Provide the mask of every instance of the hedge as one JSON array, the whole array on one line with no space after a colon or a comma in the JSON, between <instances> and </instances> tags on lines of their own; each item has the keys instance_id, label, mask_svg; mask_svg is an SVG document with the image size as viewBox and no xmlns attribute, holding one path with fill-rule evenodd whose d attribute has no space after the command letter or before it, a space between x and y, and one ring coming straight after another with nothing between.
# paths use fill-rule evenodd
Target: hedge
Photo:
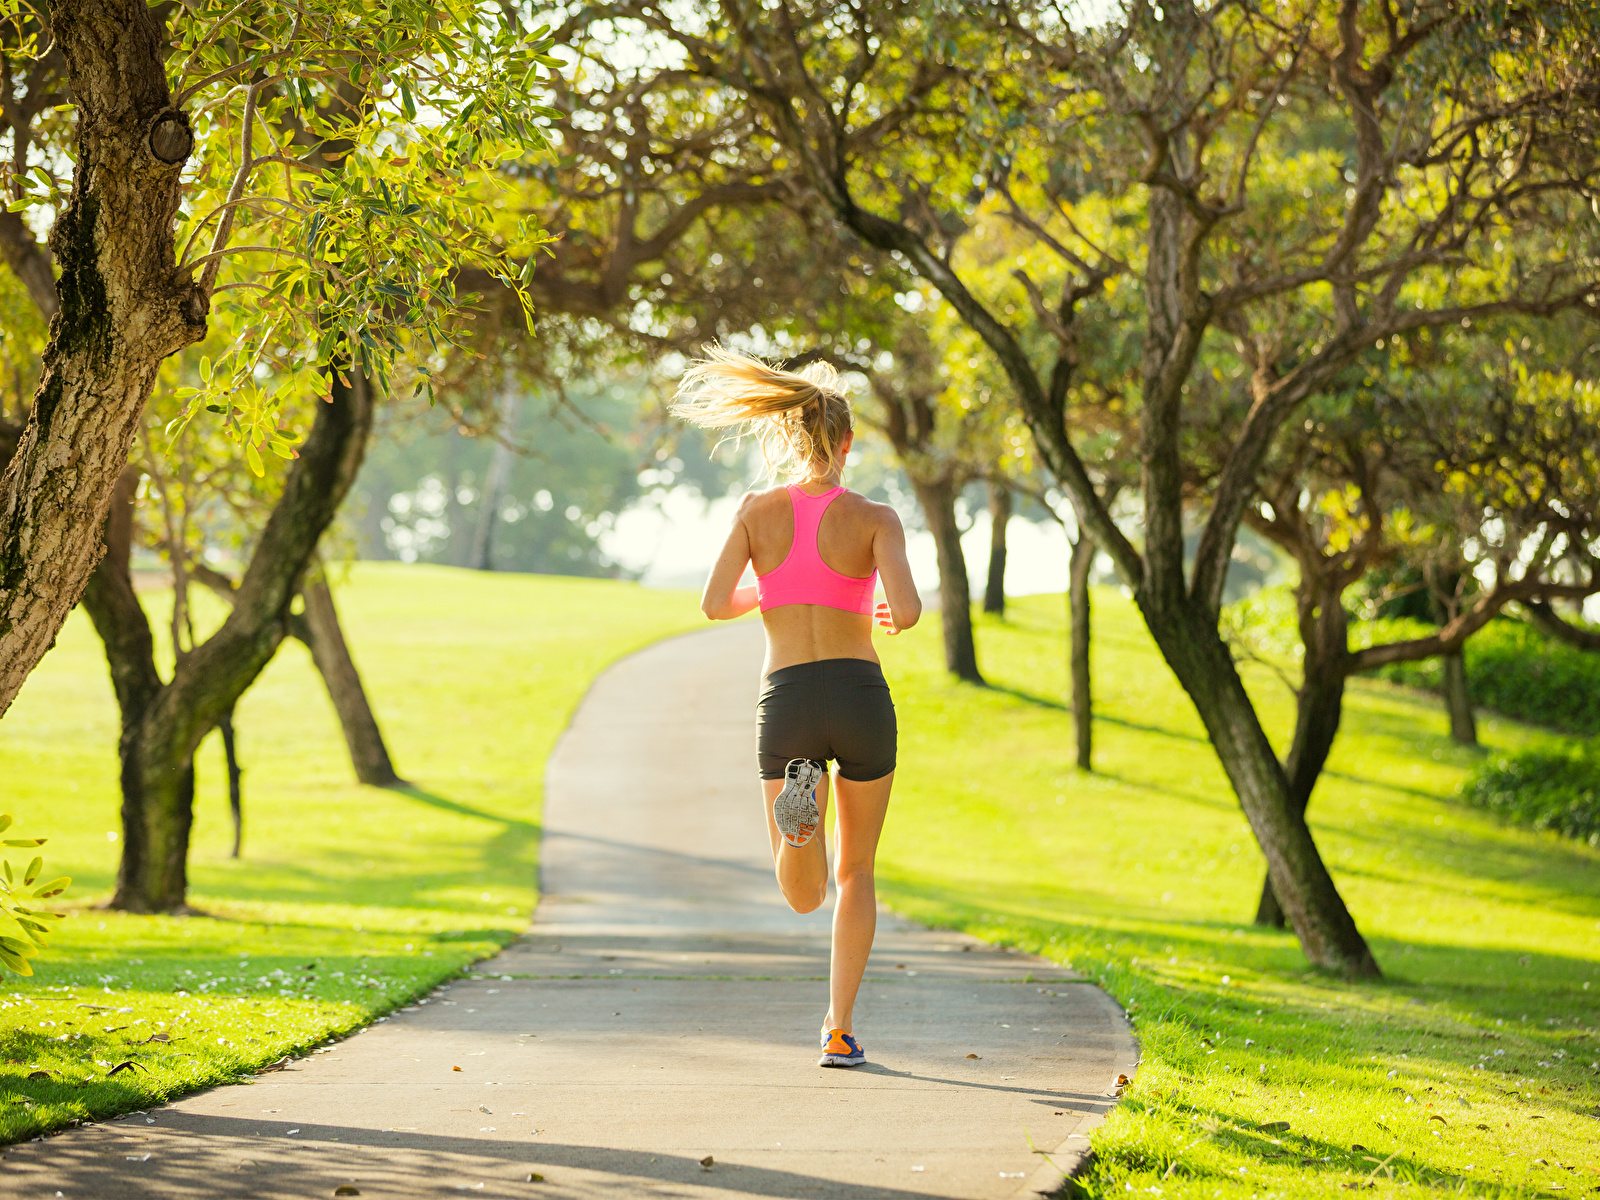
<instances>
[{"instance_id":1,"label":"hedge","mask_svg":"<svg viewBox=\"0 0 1600 1200\"><path fill-rule=\"evenodd\" d=\"M1532 751L1485 762L1463 782L1460 794L1465 803L1489 810L1509 822L1557 832L1600 847L1600 742L1590 741L1568 752Z\"/></svg>"},{"instance_id":2,"label":"hedge","mask_svg":"<svg viewBox=\"0 0 1600 1200\"><path fill-rule=\"evenodd\" d=\"M1551 639L1523 621L1500 617L1468 639L1464 651L1469 689L1474 703L1518 720L1584 736L1600 735L1600 655ZM1389 681L1439 692L1442 687L1442 666L1438 657L1418 662L1393 664L1372 673ZM1352 628L1352 644L1370 645L1428 633L1433 628L1415 620L1366 621Z\"/></svg>"},{"instance_id":3,"label":"hedge","mask_svg":"<svg viewBox=\"0 0 1600 1200\"><path fill-rule=\"evenodd\" d=\"M1475 704L1521 721L1583 736L1600 735L1600 653L1585 651L1550 638L1520 620L1504 617L1495 619L1468 640L1464 651L1470 691ZM1226 638L1252 655L1298 670L1303 656L1291 587L1266 588L1225 608L1222 624ZM1350 622L1349 639L1352 650L1432 635L1438 627L1417 619L1396 618ZM1442 691L1442 662L1438 656L1420 661L1392 664L1369 672L1375 677L1437 693Z\"/></svg>"}]
</instances>

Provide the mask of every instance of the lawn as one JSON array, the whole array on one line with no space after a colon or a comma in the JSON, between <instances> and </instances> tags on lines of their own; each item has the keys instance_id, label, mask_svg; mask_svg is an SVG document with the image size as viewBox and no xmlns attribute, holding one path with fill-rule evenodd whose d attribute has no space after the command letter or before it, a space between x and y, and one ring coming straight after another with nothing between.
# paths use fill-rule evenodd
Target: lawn
<instances>
[{"instance_id":1,"label":"lawn","mask_svg":"<svg viewBox=\"0 0 1600 1200\"><path fill-rule=\"evenodd\" d=\"M1089 1194L1183 1197L1316 1196L1373 1183L1378 1195L1408 1184L1489 1196L1600 1191L1600 852L1572 841L1505 827L1450 798L1479 753L1452 744L1443 712L1432 698L1372 681L1353 683L1338 744L1309 811L1315 836L1387 977L1360 985L1310 972L1292 936L1251 926L1263 863L1191 707L1150 644L1131 604L1111 589L1095 594L1096 773L1073 771L1070 718L1059 703L1065 683L1063 608L1060 597L1024 598L1004 620L982 619L977 636L989 690L953 683L942 673L937 622L910 632L887 655L902 727L899 775L878 873L884 897L906 915L1057 958L1102 983L1131 1013L1144 1058L1135 1084L1094 1138L1095 1159L1079 1188ZM1292 695L1265 670L1248 680L1280 749L1292 726ZM1479 723L1485 745L1506 750L1556 739L1492 717ZM1060 1141L1044 1126L1029 1132L1043 1148Z\"/></svg>"},{"instance_id":2,"label":"lawn","mask_svg":"<svg viewBox=\"0 0 1600 1200\"><path fill-rule=\"evenodd\" d=\"M127 916L95 907L109 894L117 863L116 712L102 653L88 621L76 612L0 725L0 809L19 818L13 835L46 837L47 876L72 875L64 920L31 978L0 977L0 1141L16 1140L66 1123L134 1108L251 1071L372 1020L501 947L527 924L534 902L544 762L586 686L604 665L658 637L701 624L694 596L603 581L480 573L433 567L362 563L336 591L346 630L407 792L356 785L332 709L302 645L287 642L235 713L246 789L244 855L234 861L219 738L209 738L199 758L190 904L204 916ZM155 592L143 598L159 623L171 600ZM33 850L10 855L20 867Z\"/></svg>"},{"instance_id":3,"label":"lawn","mask_svg":"<svg viewBox=\"0 0 1600 1200\"><path fill-rule=\"evenodd\" d=\"M1343 731L1310 816L1337 880L1387 974L1382 983L1352 984L1310 972L1291 935L1250 927L1262 863L1192 711L1120 594L1096 593L1097 773L1072 770L1060 597L1028 597L978 628L988 690L951 683L941 669L936 621L884 646L902 725L901 769L878 876L887 900L912 917L1056 957L1102 983L1131 1011L1144 1056L1137 1081L1095 1136L1096 1159L1079 1186L1094 1195L1317 1196L1372 1182L1378 1194L1421 1185L1488 1196L1572 1192L1600 1187L1600 851L1504 826L1450 798L1478 753L1453 746L1434 700L1375 681L1352 685ZM77 615L0 726L1 808L20 817L18 833L48 836L48 874L73 874L68 918L33 978L0 985L0 1136L9 1140L239 1076L374 1019L501 946L524 926L533 905L542 764L588 681L610 660L659 636L700 624L692 597L613 583L363 564L338 591L350 636L409 792L355 786L335 721L302 647L288 644L237 713L246 777L246 854L232 861L219 749L208 742L201 763L191 901L204 917L132 917L99 910L116 866L115 715L97 641ZM1293 707L1283 683L1264 671L1249 678L1275 737L1287 736ZM1557 739L1503 720L1482 721L1485 744L1507 750ZM1060 1141L1047 1126L1028 1131L1043 1148Z\"/></svg>"}]
</instances>

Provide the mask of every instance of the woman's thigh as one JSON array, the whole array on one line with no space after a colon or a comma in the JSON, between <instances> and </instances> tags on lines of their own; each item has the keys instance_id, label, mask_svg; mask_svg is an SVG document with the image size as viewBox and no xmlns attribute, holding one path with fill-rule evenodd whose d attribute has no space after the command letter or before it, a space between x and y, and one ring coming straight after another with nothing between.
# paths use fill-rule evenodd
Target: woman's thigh
<instances>
[{"instance_id":1,"label":"woman's thigh","mask_svg":"<svg viewBox=\"0 0 1600 1200\"><path fill-rule=\"evenodd\" d=\"M836 777L838 836L835 848L835 872L842 877L872 869L885 818L894 776L892 771L882 777L868 781L853 781L840 776Z\"/></svg>"}]
</instances>

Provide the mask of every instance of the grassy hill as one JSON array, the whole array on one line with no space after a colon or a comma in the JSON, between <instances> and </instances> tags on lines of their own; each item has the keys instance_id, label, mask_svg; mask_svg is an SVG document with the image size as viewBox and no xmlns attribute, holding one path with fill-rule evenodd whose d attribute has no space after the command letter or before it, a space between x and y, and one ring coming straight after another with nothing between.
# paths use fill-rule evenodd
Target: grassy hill
<instances>
[{"instance_id":1,"label":"grassy hill","mask_svg":"<svg viewBox=\"0 0 1600 1200\"><path fill-rule=\"evenodd\" d=\"M1478 754L1450 743L1443 714L1430 698L1369 680L1352 683L1344 726L1310 814L1315 834L1387 978L1358 986L1310 973L1291 935L1250 927L1262 861L1190 707L1120 594L1096 594L1097 772L1072 770L1061 597L1025 597L1005 620L979 619L980 656L993 688L953 684L942 671L936 621L881 645L902 723L901 763L878 878L886 898L906 914L1070 962L1129 1008L1145 1056L1136 1083L1095 1138L1096 1161L1080 1186L1095 1195L1320 1196L1374 1183L1378 1195L1424 1186L1477 1195L1557 1195L1599 1185L1600 853L1571 841L1505 827L1450 798ZM409 793L355 786L334 718L302 647L288 644L237 713L246 777L246 857L230 860L222 766L214 738L201 755L191 917L133 917L97 910L116 868L115 714L99 646L77 615L0 726L1 807L44 836L50 868L75 875L72 914L33 979L0 982L0 1136L11 1139L224 1079L373 1019L516 935L532 910L543 762L589 680L608 662L656 637L701 624L691 596L605 582L362 564L338 591L349 634ZM1292 697L1273 674L1248 679L1279 744L1292 724ZM1556 741L1550 735L1490 718L1480 734L1496 750ZM1044 1108L1029 1135L1045 1150L1059 1143Z\"/></svg>"},{"instance_id":2,"label":"grassy hill","mask_svg":"<svg viewBox=\"0 0 1600 1200\"><path fill-rule=\"evenodd\" d=\"M1096 1196L1148 1191L1169 1196L1331 1195L1357 1184L1405 1180L1493 1195L1599 1185L1600 853L1565 839L1506 827L1450 798L1480 753L1453 744L1442 709L1428 697L1370 680L1352 683L1340 737L1308 813L1316 838L1387 979L1358 986L1310 973L1292 936L1251 926L1264 863L1189 703L1154 650L1130 602L1108 588L1095 594L1096 773L1075 772L1065 685L1064 609L1060 596L1024 598L1004 621L981 619L977 638L990 689L953 684L942 671L937 628L919 628L884 651L902 725L900 769L878 877L888 901L910 916L1044 954L1099 980L1132 1012L1145 1059L1136 1085L1095 1138L1097 1161L1085 1184ZM1292 730L1293 697L1277 676L1261 670L1246 677L1280 751ZM1555 739L1500 719L1480 724L1485 746L1510 750ZM1033 1139L1054 1147L1046 1113Z\"/></svg>"},{"instance_id":3,"label":"grassy hill","mask_svg":"<svg viewBox=\"0 0 1600 1200\"><path fill-rule=\"evenodd\" d=\"M0 1086L14 1101L0 1107L0 1140L14 1140L71 1120L137 1107L174 1093L226 1079L368 1021L503 945L525 927L536 899L536 861L545 759L593 676L613 660L661 636L703 624L694 596L604 581L481 573L436 567L360 563L336 591L346 631L407 792L356 785L334 713L303 645L288 641L235 713L245 792L244 856L233 860L220 735L210 735L199 756L190 904L204 916L136 916L95 909L111 890L117 864L116 710L100 644L80 610L0 723L0 809L18 816L20 834L50 838L43 851L52 874L71 874L70 912L31 979L0 978ZM144 596L160 633L169 596Z\"/></svg>"}]
</instances>

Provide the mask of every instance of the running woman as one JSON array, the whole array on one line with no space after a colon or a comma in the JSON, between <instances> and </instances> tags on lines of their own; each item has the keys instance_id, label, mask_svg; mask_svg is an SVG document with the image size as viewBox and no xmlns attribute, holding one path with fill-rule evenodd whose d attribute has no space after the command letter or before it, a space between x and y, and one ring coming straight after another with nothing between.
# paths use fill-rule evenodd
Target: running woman
<instances>
[{"instance_id":1,"label":"running woman","mask_svg":"<svg viewBox=\"0 0 1600 1200\"><path fill-rule=\"evenodd\" d=\"M701 610L712 620L732 620L759 606L766 634L764 682L758 705L758 759L778 887L793 910L811 913L825 900L828 867L823 831L831 791L836 799L835 854L836 905L833 919L829 1007L821 1029L821 1067L854 1067L866 1058L852 1031L853 1007L875 935L874 863L896 767L897 729L892 699L871 640L874 618L891 636L916 624L922 610L907 560L903 528L894 510L845 489L840 481L853 440L853 416L833 368L819 362L794 373L719 346L685 371L673 411L697 425L755 434L771 469L798 482L743 496L729 536L705 586ZM748 563L755 571L755 586L738 586ZM886 602L874 605L875 585L881 577ZM826 763L837 764L831 782Z\"/></svg>"}]
</instances>

